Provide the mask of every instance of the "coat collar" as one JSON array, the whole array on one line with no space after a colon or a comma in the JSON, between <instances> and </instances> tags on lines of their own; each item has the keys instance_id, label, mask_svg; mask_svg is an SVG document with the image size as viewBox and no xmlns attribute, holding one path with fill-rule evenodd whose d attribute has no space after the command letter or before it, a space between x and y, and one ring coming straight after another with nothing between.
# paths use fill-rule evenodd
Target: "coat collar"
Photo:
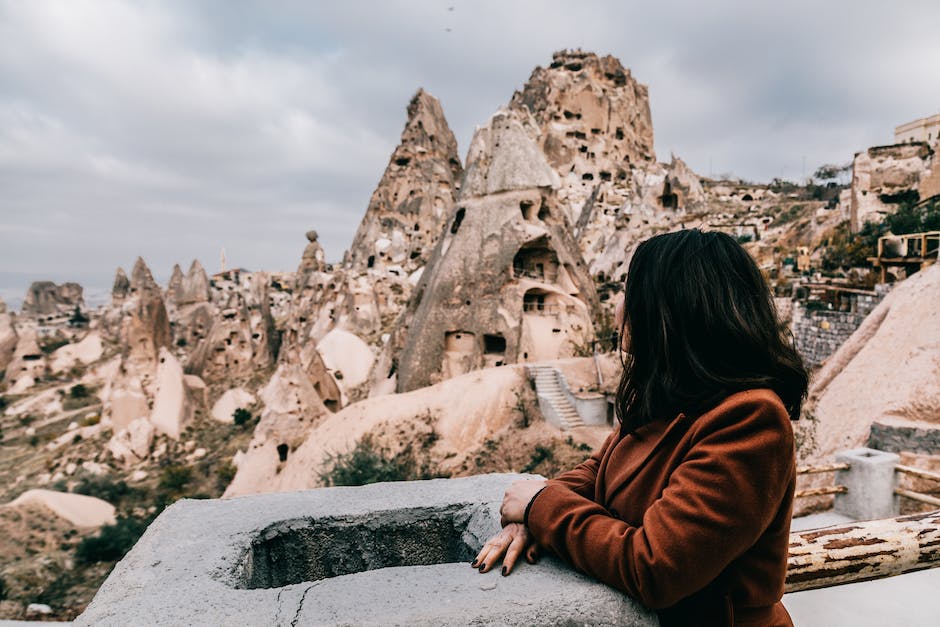
<instances>
[{"instance_id":1,"label":"coat collar","mask_svg":"<svg viewBox=\"0 0 940 627\"><path fill-rule=\"evenodd\" d=\"M609 492L606 483L600 487L600 494L604 494L605 502L609 503L616 493L627 486L634 477L646 464L650 458L671 435L683 432L692 421L685 413L680 413L672 421L658 420L642 426L632 433L620 439L611 447L606 459L606 468L598 473L599 478L606 477L611 472L616 479Z\"/></svg>"}]
</instances>

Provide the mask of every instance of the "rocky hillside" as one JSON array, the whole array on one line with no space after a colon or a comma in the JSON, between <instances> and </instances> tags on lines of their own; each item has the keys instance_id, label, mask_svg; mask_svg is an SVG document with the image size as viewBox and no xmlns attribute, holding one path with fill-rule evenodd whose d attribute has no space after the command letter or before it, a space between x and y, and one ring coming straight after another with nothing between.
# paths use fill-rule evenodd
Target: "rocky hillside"
<instances>
[{"instance_id":1,"label":"rocky hillside","mask_svg":"<svg viewBox=\"0 0 940 627\"><path fill-rule=\"evenodd\" d=\"M804 185L702 179L677 156L659 163L654 151L648 92L616 58L563 50L541 67L475 133L463 163L439 100L419 89L405 109L404 127L343 260L327 261L316 230L298 235L298 266L294 272L273 273L228 269L210 276L199 262L174 266L167 286L158 285L142 258L127 272L117 268L110 304L87 310L80 285L39 283L30 287L20 313L0 309L0 498L4 534L0 534L0 617L24 617L29 603L48 603L55 617L71 617L85 605L102 577L162 508L175 500L304 488L329 483L462 475L501 469L552 474L581 460L605 437L606 425L561 431L542 417L527 365L552 364L564 374L572 395L610 396L621 367L611 348L613 295L620 289L635 245L653 234L689 227L724 230L738 238L759 262L787 307L794 289L818 268L839 234L851 234L852 193L833 182ZM47 504L81 494L114 505L114 516L79 525L55 513ZM832 430L846 408L831 399L843 383L835 376L814 405L820 431ZM41 502L15 500L39 488L59 495ZM923 162L917 180L931 182L931 161ZM868 381L862 365L852 381ZM929 341L917 335L911 347Z\"/></svg>"}]
</instances>

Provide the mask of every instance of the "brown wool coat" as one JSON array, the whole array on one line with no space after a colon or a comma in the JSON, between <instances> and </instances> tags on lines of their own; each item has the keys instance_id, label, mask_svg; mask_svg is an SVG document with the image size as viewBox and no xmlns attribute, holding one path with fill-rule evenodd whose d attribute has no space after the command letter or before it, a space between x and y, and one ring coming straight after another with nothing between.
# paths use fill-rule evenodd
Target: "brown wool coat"
<instances>
[{"instance_id":1,"label":"brown wool coat","mask_svg":"<svg viewBox=\"0 0 940 627\"><path fill-rule=\"evenodd\" d=\"M781 602L787 565L788 538L795 482L794 438L788 415L779 397L772 390L760 389L734 393L713 409L693 420L680 413L675 420L654 422L621 439L617 429L588 461L552 480L532 501L526 522L535 539L581 571L624 592L659 612L662 625L793 626Z\"/></svg>"}]
</instances>

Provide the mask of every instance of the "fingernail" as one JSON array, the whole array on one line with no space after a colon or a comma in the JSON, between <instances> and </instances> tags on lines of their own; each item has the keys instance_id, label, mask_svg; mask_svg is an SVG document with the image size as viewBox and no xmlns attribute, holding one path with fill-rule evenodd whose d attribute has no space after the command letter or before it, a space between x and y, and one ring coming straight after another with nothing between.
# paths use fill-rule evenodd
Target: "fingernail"
<instances>
[{"instance_id":1,"label":"fingernail","mask_svg":"<svg viewBox=\"0 0 940 627\"><path fill-rule=\"evenodd\" d=\"M504 565L501 572L502 576L506 576L508 573L507 569Z\"/></svg>"},{"instance_id":2,"label":"fingernail","mask_svg":"<svg viewBox=\"0 0 940 627\"><path fill-rule=\"evenodd\" d=\"M479 569L481 572L485 570L486 568L486 564L484 563L479 566Z\"/></svg>"},{"instance_id":3,"label":"fingernail","mask_svg":"<svg viewBox=\"0 0 940 627\"><path fill-rule=\"evenodd\" d=\"M477 561L476 559L471 562L471 567L475 568L478 567L478 559Z\"/></svg>"}]
</instances>

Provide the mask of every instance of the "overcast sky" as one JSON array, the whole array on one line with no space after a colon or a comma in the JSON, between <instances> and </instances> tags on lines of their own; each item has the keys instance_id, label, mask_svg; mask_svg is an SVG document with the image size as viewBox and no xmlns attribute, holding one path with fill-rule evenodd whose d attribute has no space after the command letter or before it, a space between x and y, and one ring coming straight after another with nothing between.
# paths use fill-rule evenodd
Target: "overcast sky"
<instances>
[{"instance_id":1,"label":"overcast sky","mask_svg":"<svg viewBox=\"0 0 940 627\"><path fill-rule=\"evenodd\" d=\"M176 261L185 267L195 257L214 272L223 246L230 265L279 271L297 268L308 228L318 230L329 259L338 260L349 243L400 134L409 98L420 85L439 98L464 155L473 130L522 85L535 65L549 64L553 50L576 47L617 56L650 91L657 157L682 156L699 174L728 173L754 180L802 177L826 162L847 163L858 149L891 142L893 126L940 111L940 1L635 2L478 0L342 2L232 1L0 0L0 296L15 302L32 279L77 280L94 289L108 286L118 264L127 269L140 254L163 281Z\"/></svg>"}]
</instances>

